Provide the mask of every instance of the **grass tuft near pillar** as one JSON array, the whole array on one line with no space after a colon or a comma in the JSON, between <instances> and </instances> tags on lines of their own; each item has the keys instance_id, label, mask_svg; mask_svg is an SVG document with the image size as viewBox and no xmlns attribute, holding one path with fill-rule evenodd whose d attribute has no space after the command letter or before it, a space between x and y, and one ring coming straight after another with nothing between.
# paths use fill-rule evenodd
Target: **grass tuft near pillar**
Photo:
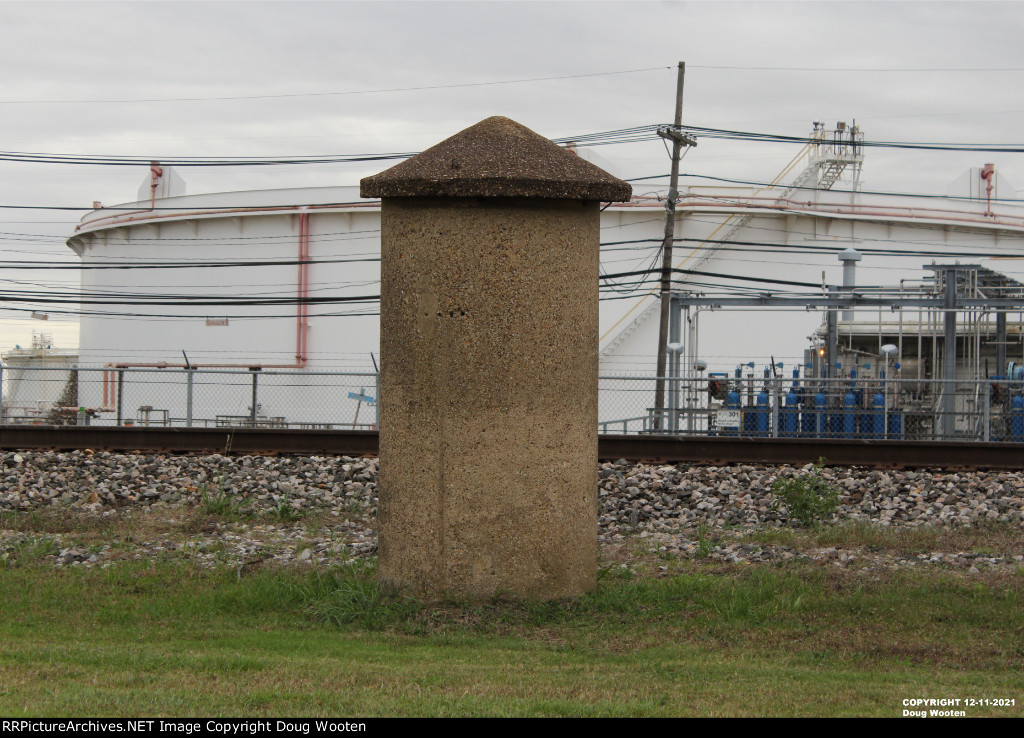
<instances>
[{"instance_id":1,"label":"grass tuft near pillar","mask_svg":"<svg viewBox=\"0 0 1024 738\"><path fill-rule=\"evenodd\" d=\"M360 183L362 196L382 198L379 572L385 587L427 598L508 596L550 598L578 595L595 587L597 548L597 425L599 202L629 200L631 186L510 119L492 116L414 157Z\"/></svg>"}]
</instances>

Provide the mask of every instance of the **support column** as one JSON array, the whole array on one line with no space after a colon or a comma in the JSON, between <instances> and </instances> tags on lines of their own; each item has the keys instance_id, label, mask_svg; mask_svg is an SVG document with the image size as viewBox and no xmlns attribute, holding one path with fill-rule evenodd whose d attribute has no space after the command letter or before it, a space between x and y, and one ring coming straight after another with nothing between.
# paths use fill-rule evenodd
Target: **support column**
<instances>
[{"instance_id":1,"label":"support column","mask_svg":"<svg viewBox=\"0 0 1024 738\"><path fill-rule=\"evenodd\" d=\"M956 337L957 333L956 306L956 293L958 277L958 269L947 269L942 271L945 279L944 306L944 329L942 387L942 418L941 423L943 440L951 440L955 434L955 414L956 386L954 381L956 377Z\"/></svg>"},{"instance_id":2,"label":"support column","mask_svg":"<svg viewBox=\"0 0 1024 738\"><path fill-rule=\"evenodd\" d=\"M116 420L116 425L120 427L123 423L124 419L123 414L124 378L125 371L124 369L117 369L117 397Z\"/></svg>"},{"instance_id":3,"label":"support column","mask_svg":"<svg viewBox=\"0 0 1024 738\"><path fill-rule=\"evenodd\" d=\"M838 259L843 263L843 290L844 296L852 297L856 284L856 263L862 259L861 254L852 248L847 248L838 255ZM854 320L854 311L850 309L846 309L842 311L842 321L848 323Z\"/></svg>"},{"instance_id":4,"label":"support column","mask_svg":"<svg viewBox=\"0 0 1024 738\"><path fill-rule=\"evenodd\" d=\"M629 200L630 186L508 118L487 119L420 154L361 183L361 196L382 198L379 567L382 586L426 598L514 596L552 598L579 595L596 587L597 529L597 423L599 202Z\"/></svg>"},{"instance_id":5,"label":"support column","mask_svg":"<svg viewBox=\"0 0 1024 738\"><path fill-rule=\"evenodd\" d=\"M670 295L668 342L669 373L670 381L668 411L668 422L661 425L662 429L667 427L670 432L675 433L680 429L679 418L679 408L681 404L680 381L681 353L682 346L681 331L681 308L678 299L675 295Z\"/></svg>"},{"instance_id":6,"label":"support column","mask_svg":"<svg viewBox=\"0 0 1024 738\"><path fill-rule=\"evenodd\" d=\"M823 376L827 377L831 379L837 376L835 365L838 359L838 320L839 314L837 310L833 308L828 310L826 314L826 349L825 360L826 364ZM829 297L833 298L837 296L837 291L830 287L829 290Z\"/></svg>"},{"instance_id":7,"label":"support column","mask_svg":"<svg viewBox=\"0 0 1024 738\"><path fill-rule=\"evenodd\" d=\"M251 376L251 409L250 419L252 428L257 428L258 410L258 368L250 368Z\"/></svg>"},{"instance_id":8,"label":"support column","mask_svg":"<svg viewBox=\"0 0 1024 738\"><path fill-rule=\"evenodd\" d=\"M186 408L186 427L193 427L193 405L194 383L194 376L195 370L190 368L186 369L187 385Z\"/></svg>"},{"instance_id":9,"label":"support column","mask_svg":"<svg viewBox=\"0 0 1024 738\"><path fill-rule=\"evenodd\" d=\"M995 375L1000 376L1005 375L1007 368L1007 315L1005 311L1001 309L996 314L996 358Z\"/></svg>"}]
</instances>

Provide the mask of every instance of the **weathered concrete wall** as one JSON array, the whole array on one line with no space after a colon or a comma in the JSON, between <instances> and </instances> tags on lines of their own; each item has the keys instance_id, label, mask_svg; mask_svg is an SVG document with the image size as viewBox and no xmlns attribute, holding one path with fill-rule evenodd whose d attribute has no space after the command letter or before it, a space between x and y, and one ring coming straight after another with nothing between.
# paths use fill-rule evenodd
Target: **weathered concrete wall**
<instances>
[{"instance_id":1,"label":"weathered concrete wall","mask_svg":"<svg viewBox=\"0 0 1024 738\"><path fill-rule=\"evenodd\" d=\"M581 594L595 587L597 547L597 418L599 213L597 201L521 198L384 198L382 220L380 573L384 585L426 597L508 595L549 598Z\"/></svg>"}]
</instances>

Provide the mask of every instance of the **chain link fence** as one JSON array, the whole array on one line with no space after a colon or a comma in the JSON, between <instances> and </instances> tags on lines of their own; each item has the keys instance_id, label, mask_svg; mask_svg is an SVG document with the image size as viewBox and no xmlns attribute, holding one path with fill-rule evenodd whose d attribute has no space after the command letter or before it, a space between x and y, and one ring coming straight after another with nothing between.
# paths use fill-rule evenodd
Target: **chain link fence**
<instances>
[{"instance_id":1,"label":"chain link fence","mask_svg":"<svg viewBox=\"0 0 1024 738\"><path fill-rule=\"evenodd\" d=\"M1024 382L998 378L979 380L873 379L836 379L732 378L722 376L703 378L664 378L664 408L654 408L656 377L601 377L599 392L599 432L709 436L922 440L973 442L1024 442Z\"/></svg>"},{"instance_id":2,"label":"chain link fence","mask_svg":"<svg viewBox=\"0 0 1024 738\"><path fill-rule=\"evenodd\" d=\"M1024 379L946 380L861 378L857 379L812 379L715 375L696 378L663 378L664 405L655 408L657 377L605 376L599 378L599 433L713 436L1024 442ZM378 374L307 371L146 368L26 367L0 367L5 390L0 415L2 423L73 424L136 426L294 428L334 430L378 428Z\"/></svg>"},{"instance_id":3,"label":"chain link fence","mask_svg":"<svg viewBox=\"0 0 1024 738\"><path fill-rule=\"evenodd\" d=\"M310 429L376 429L378 376L374 373L156 368L91 368L19 367L16 378L6 367L7 380L0 417L3 423L46 423L139 426L295 428Z\"/></svg>"}]
</instances>

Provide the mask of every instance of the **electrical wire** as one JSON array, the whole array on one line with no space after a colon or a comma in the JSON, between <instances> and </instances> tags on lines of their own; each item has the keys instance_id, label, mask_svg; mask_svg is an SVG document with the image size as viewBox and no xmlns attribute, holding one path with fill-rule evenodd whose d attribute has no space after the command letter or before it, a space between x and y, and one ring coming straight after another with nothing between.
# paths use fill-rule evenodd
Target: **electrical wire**
<instances>
[{"instance_id":1,"label":"electrical wire","mask_svg":"<svg viewBox=\"0 0 1024 738\"><path fill-rule=\"evenodd\" d=\"M700 138L755 142L813 144L827 145L840 144L849 146L855 149L861 147L940 151L957 151L1003 153L1024 153L1024 144L992 144L936 142L907 142L860 140L854 141L845 139L837 141L806 136L796 136L729 130L686 125L679 127L681 131Z\"/></svg>"},{"instance_id":2,"label":"electrical wire","mask_svg":"<svg viewBox=\"0 0 1024 738\"><path fill-rule=\"evenodd\" d=\"M88 271L95 270L137 270L160 269L194 269L281 266L295 266L309 264L356 263L380 262L380 257L373 258L341 259L316 259L300 260L296 259L228 261L192 263L173 262L167 263L116 263L94 264L53 263L41 264L37 262L16 261L0 262L0 269L59 270Z\"/></svg>"},{"instance_id":3,"label":"electrical wire","mask_svg":"<svg viewBox=\"0 0 1024 738\"><path fill-rule=\"evenodd\" d=\"M0 151L0 161L73 165L78 164L101 166L147 166L155 159L165 165L181 167L208 167L331 164L351 163L409 158L419 152L396 152L277 157L178 157L66 154L37 152ZM835 142L814 137L751 132L688 125L680 126L680 130L698 138L768 143L830 144L841 143L855 147L866 147L940 151L964 151L994 153L1024 153L1024 144L991 144L975 143L884 141L863 140ZM658 129L667 126L649 124L628 128L582 134L552 139L557 144L573 143L578 146L596 146L659 140ZM45 209L62 210L76 210L87 209L50 206ZM659 177L639 177L630 181L640 181ZM23 209L44 209L38 206L19 206Z\"/></svg>"},{"instance_id":4,"label":"electrical wire","mask_svg":"<svg viewBox=\"0 0 1024 738\"><path fill-rule=\"evenodd\" d=\"M848 190L832 188L828 192L843 194L856 194L916 198L953 200L971 202L991 202L995 203L1004 202L1009 203L1024 202L1024 198L1004 198L981 196L960 196L868 190ZM742 184L757 187L772 187L778 189L787 189L821 191L818 187L812 185L804 186L786 185L775 183L735 179L688 173L680 173L679 178L694 178L736 184ZM648 179L670 176L668 175L659 175ZM686 195L680 195L681 199Z\"/></svg>"},{"instance_id":5,"label":"electrical wire","mask_svg":"<svg viewBox=\"0 0 1024 738\"><path fill-rule=\"evenodd\" d=\"M759 71L784 71L834 73L938 73L983 72L1013 72L1024 71L1024 67L1010 67L988 68L971 67L951 68L872 68L868 67L860 68L794 67L740 66L689 65L695 69L728 70Z\"/></svg>"},{"instance_id":6,"label":"electrical wire","mask_svg":"<svg viewBox=\"0 0 1024 738\"><path fill-rule=\"evenodd\" d=\"M103 166L120 166L147 167L157 160L162 166L185 167L229 167L359 163L410 158L421 152L393 152L325 155L319 156L258 157L140 156L71 154L36 152L0 151L0 161L19 163ZM657 125L646 125L636 127L589 133L552 139L555 144L574 144L578 146L592 146L642 142L657 139Z\"/></svg>"},{"instance_id":7,"label":"electrical wire","mask_svg":"<svg viewBox=\"0 0 1024 738\"><path fill-rule=\"evenodd\" d=\"M245 157L152 157L105 155L59 154L40 152L0 151L0 161L24 163L104 166L149 166L156 158L163 166L186 167L225 167L355 163L410 158L420 152L395 152L376 154L362 154L298 157L267 157L263 158Z\"/></svg>"},{"instance_id":8,"label":"electrical wire","mask_svg":"<svg viewBox=\"0 0 1024 738\"><path fill-rule=\"evenodd\" d=\"M40 305L123 305L128 306L149 305L172 306L248 306L317 305L347 303L378 303L381 295L329 296L269 298L265 297L241 298L234 296L217 297L208 295L146 295L141 297L112 294L90 296L89 300L77 295L54 296L52 291L22 291L16 293L0 291L0 302L29 302ZM820 287L814 283L735 275L676 268L671 273L703 276L734 281L752 282L760 284L813 287ZM648 277L660 273L661 269L648 269L602 275L599 279L606 281L624 277ZM869 289L866 285L858 289Z\"/></svg>"},{"instance_id":9,"label":"electrical wire","mask_svg":"<svg viewBox=\"0 0 1024 738\"><path fill-rule=\"evenodd\" d=\"M671 70L672 66L658 67L569 75L477 82L375 89L319 92L197 97L161 98L96 99L36 100L0 100L0 104L7 105L59 104L118 104L209 101L227 101L342 96L448 89L465 88L590 78L632 74L656 71Z\"/></svg>"}]
</instances>

